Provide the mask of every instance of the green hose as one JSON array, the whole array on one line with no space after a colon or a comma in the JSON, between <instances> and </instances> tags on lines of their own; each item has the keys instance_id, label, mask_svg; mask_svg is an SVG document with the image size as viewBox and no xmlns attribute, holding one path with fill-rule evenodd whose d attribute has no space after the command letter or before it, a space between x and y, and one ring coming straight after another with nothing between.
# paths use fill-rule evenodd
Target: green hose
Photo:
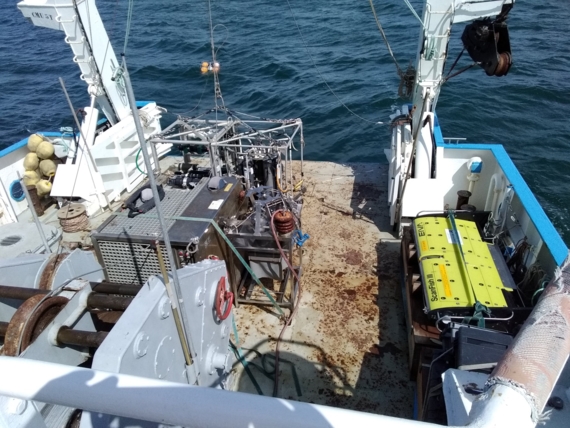
<instances>
[{"instance_id":1,"label":"green hose","mask_svg":"<svg viewBox=\"0 0 570 428\"><path fill-rule=\"evenodd\" d=\"M140 155L142 151L142 147L141 149L140 147L136 155L135 159L135 163L137 170L146 176L148 176L148 174L139 167L138 160Z\"/></svg>"}]
</instances>

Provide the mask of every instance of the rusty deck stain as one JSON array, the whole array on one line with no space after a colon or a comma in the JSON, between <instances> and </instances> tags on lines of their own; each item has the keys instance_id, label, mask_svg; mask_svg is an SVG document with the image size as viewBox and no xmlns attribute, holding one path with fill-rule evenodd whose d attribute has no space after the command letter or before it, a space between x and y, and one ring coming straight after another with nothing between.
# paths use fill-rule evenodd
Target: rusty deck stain
<instances>
[{"instance_id":1,"label":"rusty deck stain","mask_svg":"<svg viewBox=\"0 0 570 428\"><path fill-rule=\"evenodd\" d=\"M304 162L306 192L302 216L303 230L311 236L303 248L302 298L297 315L282 341L279 386L279 397L411 419L413 406L413 384L408 380L407 349L399 275L399 240L392 235L388 215L386 196L387 165L365 163L345 165L323 162ZM252 372L265 395L271 395L273 388L271 376L275 343L282 326L272 310L248 305L234 310L243 353L252 364ZM238 362L234 366L237 390L256 393L253 383Z\"/></svg>"},{"instance_id":2,"label":"rusty deck stain","mask_svg":"<svg viewBox=\"0 0 570 428\"><path fill-rule=\"evenodd\" d=\"M311 236L303 248L302 298L296 318L285 334L281 349L279 397L405 418L412 418L414 385L408 380L407 345L399 277L399 241L392 233L389 223L386 194L388 164L364 163L343 165L334 163L304 161L304 184L306 188L302 218L303 230ZM272 308L242 305L234 311L241 346L255 378L265 395L271 395L273 390L272 374L276 339L283 326ZM256 394L256 389L239 362L234 362L233 389ZM71 248L78 245L88 249L91 244L88 232L63 235L62 246ZM119 200L108 210L90 217L91 227L96 228L121 204ZM161 160L162 171L181 161L182 157L168 157ZM56 209L51 209L42 220L46 223L57 222ZM294 162L296 180L300 179L300 162ZM252 296L263 297L257 288Z\"/></svg>"}]
</instances>

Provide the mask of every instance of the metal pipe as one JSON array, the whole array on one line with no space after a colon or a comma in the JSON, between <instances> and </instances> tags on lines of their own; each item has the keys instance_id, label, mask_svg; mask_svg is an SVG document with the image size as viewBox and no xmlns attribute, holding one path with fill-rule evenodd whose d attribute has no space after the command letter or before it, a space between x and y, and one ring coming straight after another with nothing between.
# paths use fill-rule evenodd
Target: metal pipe
<instances>
[{"instance_id":1,"label":"metal pipe","mask_svg":"<svg viewBox=\"0 0 570 428\"><path fill-rule=\"evenodd\" d=\"M33 202L29 193L27 187L21 177L21 176L18 170L17 173L18 179L23 190L28 204L28 207L32 214L35 223L38 230L39 235L45 248L46 254L51 254L52 252L46 237L40 220L34 208Z\"/></svg>"},{"instance_id":2,"label":"metal pipe","mask_svg":"<svg viewBox=\"0 0 570 428\"><path fill-rule=\"evenodd\" d=\"M96 293L91 293L87 299L87 307L90 309L107 309L123 311L127 309L134 297L130 296L120 296L104 294Z\"/></svg>"},{"instance_id":3,"label":"metal pipe","mask_svg":"<svg viewBox=\"0 0 570 428\"><path fill-rule=\"evenodd\" d=\"M61 344L74 346L91 347L98 348L108 335L108 332L96 332L76 330L66 326L62 326L57 333L57 342Z\"/></svg>"},{"instance_id":4,"label":"metal pipe","mask_svg":"<svg viewBox=\"0 0 570 428\"><path fill-rule=\"evenodd\" d=\"M21 300L25 300L38 294L46 294L51 290L43 290L30 288L20 287L15 287L3 285L0 285L0 298Z\"/></svg>"},{"instance_id":5,"label":"metal pipe","mask_svg":"<svg viewBox=\"0 0 570 428\"><path fill-rule=\"evenodd\" d=\"M148 142L155 143L166 143L178 145L186 145L190 146L194 145L199 146L205 146L222 147L235 148L240 146L237 144L230 144L226 142L222 143L218 143L212 142L213 143L198 141L174 140L163 139L157 138L151 138ZM241 145L242 148L268 148L268 145L260 144L254 145L256 144L249 145ZM288 144L283 145L278 147L286 148Z\"/></svg>"},{"instance_id":6,"label":"metal pipe","mask_svg":"<svg viewBox=\"0 0 570 428\"><path fill-rule=\"evenodd\" d=\"M161 172L160 164L158 155L155 144L150 144L151 152L153 159L155 163L157 173L160 174Z\"/></svg>"},{"instance_id":7,"label":"metal pipe","mask_svg":"<svg viewBox=\"0 0 570 428\"><path fill-rule=\"evenodd\" d=\"M472 193L468 190L459 190L458 192L457 190L457 195L456 210L460 210L462 206L468 204L469 200L472 195Z\"/></svg>"},{"instance_id":8,"label":"metal pipe","mask_svg":"<svg viewBox=\"0 0 570 428\"><path fill-rule=\"evenodd\" d=\"M140 288L135 286L124 286L118 287L105 284L97 284L94 288L94 292L90 294L87 300L87 304L89 308L97 308L119 310L125 310L129 305ZM26 300L36 295L40 294L44 295L49 293L49 290L44 290L20 287L15 287L0 285L0 298L20 300ZM111 293L116 294L126 294L129 296L111 295Z\"/></svg>"},{"instance_id":9,"label":"metal pipe","mask_svg":"<svg viewBox=\"0 0 570 428\"><path fill-rule=\"evenodd\" d=\"M433 428L442 426L416 421L288 400L211 388L199 387L147 378L37 361L29 359L1 356L0 361L0 394L25 400L31 400L131 418L169 425L208 428L236 427L313 428L406 428L418 427Z\"/></svg>"},{"instance_id":10,"label":"metal pipe","mask_svg":"<svg viewBox=\"0 0 570 428\"><path fill-rule=\"evenodd\" d=\"M125 295L130 296L134 296L138 294L142 287L139 285L132 285L113 283L103 283L91 282L90 284L93 291L98 293L107 294Z\"/></svg>"},{"instance_id":11,"label":"metal pipe","mask_svg":"<svg viewBox=\"0 0 570 428\"><path fill-rule=\"evenodd\" d=\"M127 96L132 112L141 150L147 170L149 183L152 190L155 203L156 214L158 218L163 239L171 269L172 279L174 287L167 287L168 294L174 314L180 314L179 322L188 341L191 347L194 345L189 328L181 292L180 284L176 267L177 265L171 245L167 227L163 215L161 202L146 145L146 141L142 127L128 70L125 58L123 54L123 74ZM195 356L192 348L189 354ZM195 379L199 378L197 371ZM164 278L165 282L169 282L167 278ZM196 372L196 365L193 365Z\"/></svg>"},{"instance_id":12,"label":"metal pipe","mask_svg":"<svg viewBox=\"0 0 570 428\"><path fill-rule=\"evenodd\" d=\"M90 284L94 293L101 296L115 294L113 295L134 296L140 291L141 287L137 285L131 285L107 283L103 283L91 282ZM0 285L0 298L8 299L25 300L39 294L48 294L50 290L46 290L13 286ZM127 298L132 300L132 296Z\"/></svg>"},{"instance_id":13,"label":"metal pipe","mask_svg":"<svg viewBox=\"0 0 570 428\"><path fill-rule=\"evenodd\" d=\"M491 181L487 195L484 210L487 211L491 211L494 219L496 215L496 210L498 198L499 195L503 190L505 186L503 177L501 173L496 173L491 176Z\"/></svg>"}]
</instances>

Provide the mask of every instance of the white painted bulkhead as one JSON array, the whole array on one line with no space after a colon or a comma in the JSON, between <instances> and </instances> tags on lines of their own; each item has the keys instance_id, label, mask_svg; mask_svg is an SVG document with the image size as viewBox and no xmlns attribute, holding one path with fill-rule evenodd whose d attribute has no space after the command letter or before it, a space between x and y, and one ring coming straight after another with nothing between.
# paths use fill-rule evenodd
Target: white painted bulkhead
<instances>
[{"instance_id":1,"label":"white painted bulkhead","mask_svg":"<svg viewBox=\"0 0 570 428\"><path fill-rule=\"evenodd\" d=\"M500 209L506 209L506 218L504 230L508 231L514 245L526 237L527 241L531 246L531 255L525 264L528 266L538 260L546 271L553 269L558 265L550 251L546 247L537 227L515 188L510 202L505 199L507 190L512 184L492 151L487 149L456 148L439 146L437 150L437 176L433 179L409 179L402 202L402 218L412 218L432 210L439 212L449 209L455 209L457 202L457 191L469 189L469 184L467 162L474 157L481 158L483 166L478 180L474 184L469 204L475 206L478 211L494 208L494 219ZM497 206L490 206L495 198Z\"/></svg>"}]
</instances>

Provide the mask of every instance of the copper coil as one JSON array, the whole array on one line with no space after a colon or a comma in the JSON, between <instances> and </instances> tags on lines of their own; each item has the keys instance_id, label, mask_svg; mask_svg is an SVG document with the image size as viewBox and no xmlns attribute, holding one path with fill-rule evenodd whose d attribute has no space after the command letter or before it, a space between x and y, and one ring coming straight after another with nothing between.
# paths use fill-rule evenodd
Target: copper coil
<instances>
[{"instance_id":1,"label":"copper coil","mask_svg":"<svg viewBox=\"0 0 570 428\"><path fill-rule=\"evenodd\" d=\"M288 211L280 211L275 215L274 220L275 228L278 233L283 234L292 232L295 228L295 223L294 218L292 213Z\"/></svg>"}]
</instances>

